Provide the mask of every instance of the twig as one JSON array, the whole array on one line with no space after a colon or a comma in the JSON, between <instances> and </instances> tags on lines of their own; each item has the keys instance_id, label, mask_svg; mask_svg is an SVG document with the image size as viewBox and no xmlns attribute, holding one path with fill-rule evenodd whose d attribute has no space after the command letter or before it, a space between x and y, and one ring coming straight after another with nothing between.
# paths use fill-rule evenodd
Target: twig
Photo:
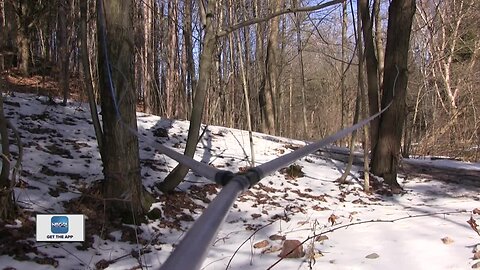
<instances>
[{"instance_id":1,"label":"twig","mask_svg":"<svg viewBox=\"0 0 480 270\"><path fill-rule=\"evenodd\" d=\"M393 219L385 220L368 220L351 223L338 226L339 227L332 228L323 232L308 237L295 247L283 257L279 259L274 263L265 270L269 270L271 269L299 247L308 241L321 235L335 231L343 228L347 228L351 226L359 225L369 223L392 223L403 220L407 219L423 217L429 216L440 215L452 214L465 213L469 211L463 209L463 210L450 211L444 212L429 213L425 214L411 215L403 217Z\"/></svg>"},{"instance_id":2,"label":"twig","mask_svg":"<svg viewBox=\"0 0 480 270\"><path fill-rule=\"evenodd\" d=\"M21 138L19 132L13 124L7 119L6 120L7 126L11 129L14 134L15 138L17 142L18 152L18 156L16 160L15 165L12 172L12 187L15 186L15 185L17 174L19 174L21 170L22 165L23 153L23 146L21 140Z\"/></svg>"},{"instance_id":3,"label":"twig","mask_svg":"<svg viewBox=\"0 0 480 270\"><path fill-rule=\"evenodd\" d=\"M245 239L235 251L228 262L228 263L225 269L228 269L233 259L243 245L251 239L256 233L265 228L271 225L278 220L274 220L276 221L272 221L265 225L261 227L256 230L246 239Z\"/></svg>"}]
</instances>

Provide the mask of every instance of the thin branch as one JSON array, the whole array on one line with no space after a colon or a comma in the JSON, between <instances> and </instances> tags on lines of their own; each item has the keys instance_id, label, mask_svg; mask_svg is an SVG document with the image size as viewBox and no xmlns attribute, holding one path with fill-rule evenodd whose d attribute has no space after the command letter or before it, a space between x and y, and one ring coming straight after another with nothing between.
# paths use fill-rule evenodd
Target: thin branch
<instances>
[{"instance_id":1,"label":"thin branch","mask_svg":"<svg viewBox=\"0 0 480 270\"><path fill-rule=\"evenodd\" d=\"M272 13L264 17L255 18L245 21L239 23L228 27L222 30L217 33L217 38L222 37L238 29L249 26L255 24L267 21L284 14L292 13L297 12L309 12L318 10L344 2L346 0L334 0L328 2L312 6L300 7L292 7Z\"/></svg>"},{"instance_id":2,"label":"thin branch","mask_svg":"<svg viewBox=\"0 0 480 270\"><path fill-rule=\"evenodd\" d=\"M228 262L226 268L224 269L229 269L230 266L233 259L243 245L251 239L256 233L265 228L271 225L278 220L274 220L263 226L257 229L247 238L240 244L233 254Z\"/></svg>"}]
</instances>

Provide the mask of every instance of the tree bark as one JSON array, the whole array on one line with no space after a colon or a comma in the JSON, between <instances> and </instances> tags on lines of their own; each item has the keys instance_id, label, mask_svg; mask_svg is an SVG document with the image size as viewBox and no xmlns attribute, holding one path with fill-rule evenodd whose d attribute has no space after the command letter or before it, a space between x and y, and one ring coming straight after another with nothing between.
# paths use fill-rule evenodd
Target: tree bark
<instances>
[{"instance_id":1,"label":"tree bark","mask_svg":"<svg viewBox=\"0 0 480 270\"><path fill-rule=\"evenodd\" d=\"M187 114L186 116L189 120L193 101L193 95L195 87L195 68L193 52L192 29L192 0L186 0L184 3L184 36L183 34L186 59L186 75L185 73L186 81L187 101L186 110Z\"/></svg>"},{"instance_id":2,"label":"tree bark","mask_svg":"<svg viewBox=\"0 0 480 270\"><path fill-rule=\"evenodd\" d=\"M309 137L308 126L306 106L306 96L305 91L306 93L305 75L303 55L303 48L300 27L301 21L298 13L295 12L296 28L297 46L297 50L299 57L300 74L301 86L302 107L303 123L303 138L308 139ZM297 7L298 2L295 0L294 3L294 7Z\"/></svg>"},{"instance_id":3,"label":"tree bark","mask_svg":"<svg viewBox=\"0 0 480 270\"><path fill-rule=\"evenodd\" d=\"M88 99L92 120L100 152L101 154L103 151L103 145L102 141L103 135L98 115L96 98L95 97L91 71L90 68L90 63L88 51L87 23L88 12L87 11L87 1L79 1L80 15L80 23L79 28L81 45L80 50L81 60L83 69L83 73L85 89Z\"/></svg>"},{"instance_id":4,"label":"tree bark","mask_svg":"<svg viewBox=\"0 0 480 270\"><path fill-rule=\"evenodd\" d=\"M172 117L179 112L176 107L177 103L177 99L175 97L179 93L177 88L178 84L177 61L178 61L177 52L178 45L177 42L177 0L169 0L168 3L168 34L167 41L168 39L167 56L167 71L165 83L165 102L166 110L165 115L168 119Z\"/></svg>"},{"instance_id":5,"label":"tree bark","mask_svg":"<svg viewBox=\"0 0 480 270\"><path fill-rule=\"evenodd\" d=\"M1 159L0 188L0 219L10 219L14 217L15 207L13 196L13 188L11 184L10 175L10 169L11 165L10 162L11 156L9 150L9 141L7 125L7 121L5 117L3 103L3 94L0 90L0 130L2 154Z\"/></svg>"},{"instance_id":6,"label":"tree bark","mask_svg":"<svg viewBox=\"0 0 480 270\"><path fill-rule=\"evenodd\" d=\"M59 53L59 61L58 65L59 69L59 75L60 89L63 94L63 100L62 104L64 107L67 103L67 100L69 96L69 57L68 42L67 27L67 23L68 10L70 6L70 0L63 0L59 2L58 13L58 31Z\"/></svg>"},{"instance_id":7,"label":"tree bark","mask_svg":"<svg viewBox=\"0 0 480 270\"><path fill-rule=\"evenodd\" d=\"M279 51L278 47L279 43L278 36L279 38L279 17L274 17L270 22L270 27L267 40L266 61L266 85L262 97L266 103L262 108L263 120L265 121L264 125L265 129L264 132L274 135L276 134L276 102L278 89L278 57ZM270 9L274 12L278 12L280 9L280 5L279 0L269 0Z\"/></svg>"},{"instance_id":8,"label":"tree bark","mask_svg":"<svg viewBox=\"0 0 480 270\"><path fill-rule=\"evenodd\" d=\"M98 43L99 51L98 56L103 128L104 162L104 192L110 216L119 217L125 222L134 222L149 209L150 203L144 193L141 181L137 132L135 95L133 79L134 70L133 65L134 50L133 33L133 0L115 0L105 1L105 9L101 8L103 0L99 0L97 21L98 27Z\"/></svg>"},{"instance_id":9,"label":"tree bark","mask_svg":"<svg viewBox=\"0 0 480 270\"><path fill-rule=\"evenodd\" d=\"M386 106L393 100L391 107L381 116L380 121L377 143L373 151L372 164L372 173L378 176L383 177L386 183L395 188L400 187L397 181L397 168L399 156L403 125L405 116L405 101L408 78L408 72L407 67L410 36L413 16L415 12L415 0L393 0L390 5L389 10L389 14L385 60L384 83L384 93L382 99L382 107Z\"/></svg>"},{"instance_id":10,"label":"tree bark","mask_svg":"<svg viewBox=\"0 0 480 270\"><path fill-rule=\"evenodd\" d=\"M30 51L29 27L28 24L27 3L21 0L17 4L16 8L17 18L17 25L18 25L16 38L18 51L18 57L17 55L19 61L18 66L20 71L23 75L27 76L29 75Z\"/></svg>"},{"instance_id":11,"label":"tree bark","mask_svg":"<svg viewBox=\"0 0 480 270\"><path fill-rule=\"evenodd\" d=\"M365 49L365 55L367 76L368 94L369 115L373 115L379 111L379 97L378 62L375 54L375 50L373 34L373 23L369 9L369 0L359 0L358 4L360 12L362 30L363 34L363 42ZM370 124L370 145L374 146L376 143L377 135L378 131L379 119L375 117Z\"/></svg>"}]
</instances>

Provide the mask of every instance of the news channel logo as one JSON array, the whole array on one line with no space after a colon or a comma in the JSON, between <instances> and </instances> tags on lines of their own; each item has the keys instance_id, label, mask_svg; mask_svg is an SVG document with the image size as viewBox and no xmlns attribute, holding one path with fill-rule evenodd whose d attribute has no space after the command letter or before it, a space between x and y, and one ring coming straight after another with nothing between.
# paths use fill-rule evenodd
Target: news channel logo
<instances>
[{"instance_id":1,"label":"news channel logo","mask_svg":"<svg viewBox=\"0 0 480 270\"><path fill-rule=\"evenodd\" d=\"M74 242L79 241L84 241L85 235L85 220L84 215L76 214L36 214L36 240L44 242L55 241L53 242L62 241Z\"/></svg>"},{"instance_id":2,"label":"news channel logo","mask_svg":"<svg viewBox=\"0 0 480 270\"><path fill-rule=\"evenodd\" d=\"M63 234L68 233L69 229L69 220L67 216L53 216L51 219L51 232L55 234Z\"/></svg>"}]
</instances>

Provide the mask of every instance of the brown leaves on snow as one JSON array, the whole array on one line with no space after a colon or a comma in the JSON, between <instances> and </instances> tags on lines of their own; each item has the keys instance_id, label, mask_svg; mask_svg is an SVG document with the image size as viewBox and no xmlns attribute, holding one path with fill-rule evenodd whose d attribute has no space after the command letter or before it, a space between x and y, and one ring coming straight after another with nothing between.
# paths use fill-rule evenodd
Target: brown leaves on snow
<instances>
[{"instance_id":1,"label":"brown leaves on snow","mask_svg":"<svg viewBox=\"0 0 480 270\"><path fill-rule=\"evenodd\" d=\"M328 222L331 223L332 226L336 224L337 222L335 221L339 218L335 215L333 214L332 213L328 219Z\"/></svg>"},{"instance_id":2,"label":"brown leaves on snow","mask_svg":"<svg viewBox=\"0 0 480 270\"><path fill-rule=\"evenodd\" d=\"M472 210L472 215L468 221L465 221L469 224L473 231L475 231L479 236L480 234L480 233L478 229L478 224L477 224L475 219L473 218L473 214L479 215L480 213L480 208L474 208L476 209Z\"/></svg>"},{"instance_id":3,"label":"brown leaves on snow","mask_svg":"<svg viewBox=\"0 0 480 270\"><path fill-rule=\"evenodd\" d=\"M284 174L287 180L291 180L296 179L300 177L304 177L305 175L305 174L302 170L302 166L301 166L297 164L293 164L288 167L280 169L280 173Z\"/></svg>"}]
</instances>

